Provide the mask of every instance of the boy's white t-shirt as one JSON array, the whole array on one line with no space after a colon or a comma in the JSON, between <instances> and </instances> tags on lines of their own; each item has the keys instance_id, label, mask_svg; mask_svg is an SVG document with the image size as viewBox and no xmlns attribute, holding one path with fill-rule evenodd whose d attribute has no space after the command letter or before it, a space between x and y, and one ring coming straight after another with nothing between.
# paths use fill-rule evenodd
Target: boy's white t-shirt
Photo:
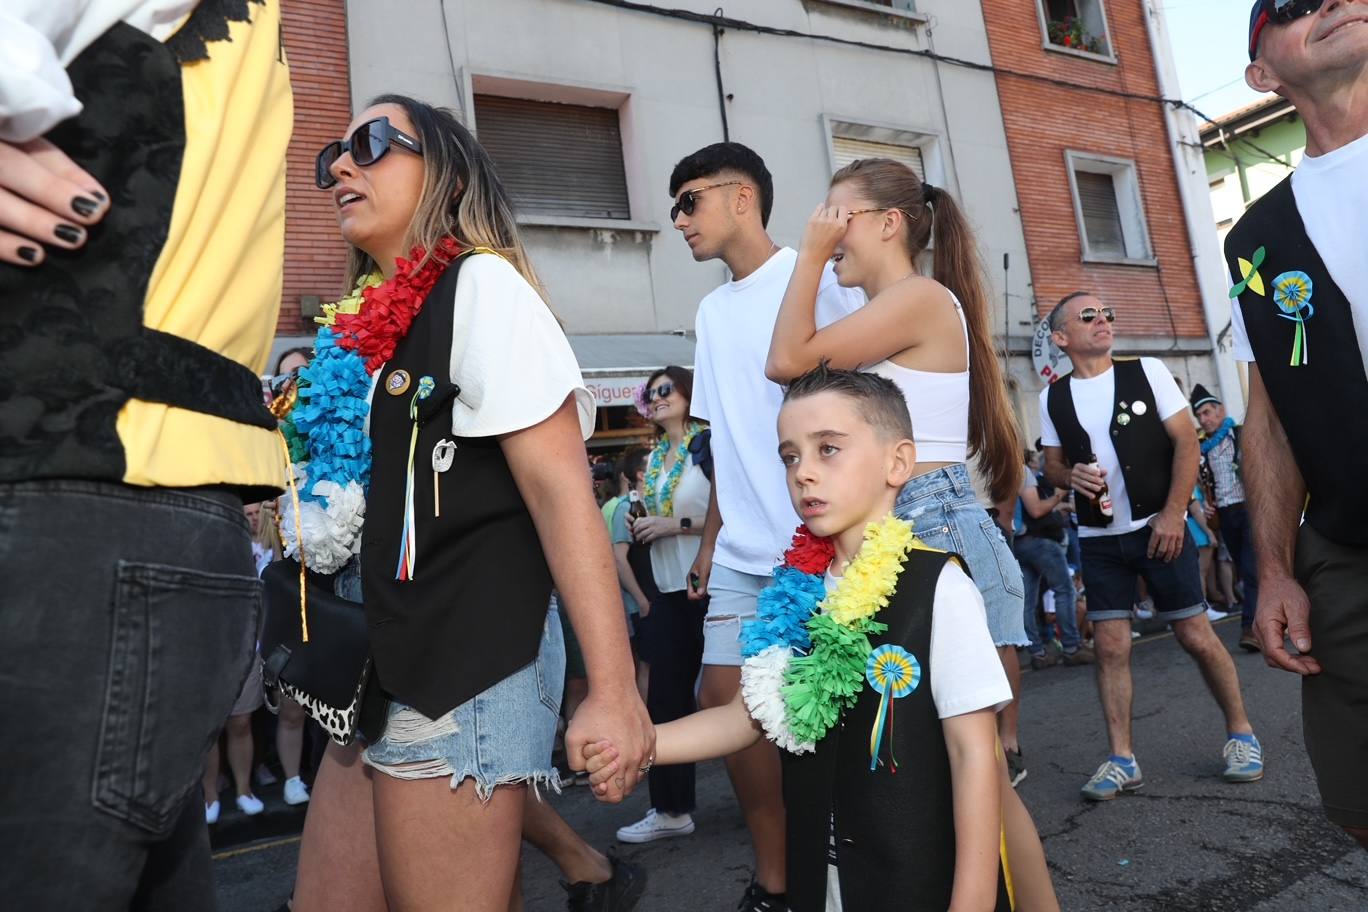
<instances>
[{"instance_id":1,"label":"boy's white t-shirt","mask_svg":"<svg viewBox=\"0 0 1368 912\"><path fill-rule=\"evenodd\" d=\"M1129 497L1119 459L1110 432L1115 417L1115 370L1111 368L1096 377L1084 379L1073 376L1070 382L1075 411L1091 442L1092 449L1105 473L1114 511L1113 521L1106 527L1079 526L1079 537L1096 537L1126 534L1144 527L1152 516L1132 517ZM1188 403L1166 366L1156 358L1142 356L1140 360L1162 421L1188 408ZM1060 438L1048 411L1048 386L1040 392L1039 403L1042 447L1061 446Z\"/></svg>"},{"instance_id":2,"label":"boy's white t-shirt","mask_svg":"<svg viewBox=\"0 0 1368 912\"><path fill-rule=\"evenodd\" d=\"M1293 195L1308 235L1335 283L1348 300L1363 361L1368 366L1368 287L1368 257L1364 256L1364 238L1368 236L1368 139L1367 135L1324 155L1304 158L1292 178ZM1232 301L1233 353L1237 361L1254 362L1239 301ZM1265 283L1270 282L1275 276L1264 274ZM1314 337L1314 320L1307 325ZM1248 259L1253 251L1240 253ZM1274 307L1270 297L1267 306Z\"/></svg>"},{"instance_id":3,"label":"boy's white t-shirt","mask_svg":"<svg viewBox=\"0 0 1368 912\"><path fill-rule=\"evenodd\" d=\"M783 468L777 454L778 440L776 422L782 399L782 388L765 377L765 366L775 322L798 254L788 247L776 251L761 267L743 279L722 284L701 301L696 319L697 340L691 414L710 423L716 494L723 524L714 553L714 563L745 574L768 575L788 544L798 519L789 498ZM858 289L841 289L829 263L820 280L815 313L817 327L825 327L864 305L865 297Z\"/></svg>"}]
</instances>

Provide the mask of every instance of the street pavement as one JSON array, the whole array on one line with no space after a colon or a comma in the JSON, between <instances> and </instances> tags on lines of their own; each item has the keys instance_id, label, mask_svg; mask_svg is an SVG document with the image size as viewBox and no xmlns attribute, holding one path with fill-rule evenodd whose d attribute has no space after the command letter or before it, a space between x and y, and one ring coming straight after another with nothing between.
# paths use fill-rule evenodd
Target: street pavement
<instances>
[{"instance_id":1,"label":"street pavement","mask_svg":"<svg viewBox=\"0 0 1368 912\"><path fill-rule=\"evenodd\" d=\"M1136 753L1147 783L1142 791L1105 804L1084 803L1077 792L1108 752L1091 669L1056 667L1023 675L1022 740L1030 773L1018 790L1038 823L1063 909L1115 912L1361 912L1368 910L1368 855L1323 818L1302 741L1298 682L1294 676L1267 668L1260 657L1237 651L1238 624L1234 618L1217 623L1217 630L1236 658L1248 710L1264 748L1267 772L1263 782L1234 786L1220 780L1223 721L1197 670L1170 635L1160 633L1137 641L1133 657ZM720 761L699 766L697 828L694 835L644 846L618 846L620 853L649 870L649 885L640 912L696 912L733 909L751 875L747 835ZM298 836L284 835L217 851L216 869L223 912L270 912L290 894ZM600 849L612 846L615 827L637 820L649 807L644 788L621 806L598 806L586 789L576 788L550 800L578 831ZM555 867L529 848L524 853L524 891L529 912L565 908Z\"/></svg>"}]
</instances>

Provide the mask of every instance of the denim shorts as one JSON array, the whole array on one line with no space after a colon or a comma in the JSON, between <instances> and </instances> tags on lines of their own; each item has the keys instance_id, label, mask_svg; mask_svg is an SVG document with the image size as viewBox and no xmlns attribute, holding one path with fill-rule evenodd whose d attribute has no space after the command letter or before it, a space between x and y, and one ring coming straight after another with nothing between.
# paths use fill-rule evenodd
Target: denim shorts
<instances>
[{"instance_id":1,"label":"denim shorts","mask_svg":"<svg viewBox=\"0 0 1368 912\"><path fill-rule=\"evenodd\" d=\"M984 600L989 631L996 646L1028 646L1029 642L1024 626L1024 583L1019 564L996 522L977 501L967 466L956 463L913 478L904 485L893 509L897 516L912 523L914 533L927 546L959 555Z\"/></svg>"},{"instance_id":2,"label":"denim shorts","mask_svg":"<svg viewBox=\"0 0 1368 912\"><path fill-rule=\"evenodd\" d=\"M480 800L488 800L497 786L531 784L534 788L547 786L559 792L559 778L551 760L565 678L565 652L559 610L548 610L537 659L434 721L397 701L392 702L383 736L364 750L366 764L396 779L449 778L453 789L472 777Z\"/></svg>"},{"instance_id":3,"label":"denim shorts","mask_svg":"<svg viewBox=\"0 0 1368 912\"><path fill-rule=\"evenodd\" d=\"M743 664L740 641L742 625L756 616L758 594L771 583L772 578L742 572L718 565L713 565L707 588L710 599L707 614L704 620L704 646L702 660L703 665L738 666Z\"/></svg>"},{"instance_id":4,"label":"denim shorts","mask_svg":"<svg viewBox=\"0 0 1368 912\"><path fill-rule=\"evenodd\" d=\"M1080 540L1082 555L1082 575L1087 595L1087 617L1093 621L1130 620L1136 596L1138 578L1144 578L1155 607L1156 620L1169 623L1204 613L1207 607L1201 579L1198 550L1191 535L1185 528L1183 546L1179 556L1169 563L1146 555L1153 528L1145 526L1138 530L1123 534L1084 537Z\"/></svg>"}]
</instances>

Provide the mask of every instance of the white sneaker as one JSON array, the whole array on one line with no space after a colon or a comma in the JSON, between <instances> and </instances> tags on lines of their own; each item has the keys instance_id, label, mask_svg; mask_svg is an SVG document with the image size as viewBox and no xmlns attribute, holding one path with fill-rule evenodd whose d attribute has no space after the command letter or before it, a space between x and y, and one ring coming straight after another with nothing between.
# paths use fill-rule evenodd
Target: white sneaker
<instances>
[{"instance_id":1,"label":"white sneaker","mask_svg":"<svg viewBox=\"0 0 1368 912\"><path fill-rule=\"evenodd\" d=\"M307 787L300 777L296 776L286 780L283 791L285 801L287 805L294 806L309 802L311 796Z\"/></svg>"},{"instance_id":2,"label":"white sneaker","mask_svg":"<svg viewBox=\"0 0 1368 912\"><path fill-rule=\"evenodd\" d=\"M1206 613L1209 620L1214 622L1225 618L1229 616L1229 613L1218 610L1212 607L1208 607Z\"/></svg>"},{"instance_id":3,"label":"white sneaker","mask_svg":"<svg viewBox=\"0 0 1368 912\"><path fill-rule=\"evenodd\" d=\"M255 773L256 784L263 786L275 785L279 780L265 763L259 763L256 768Z\"/></svg>"},{"instance_id":4,"label":"white sneaker","mask_svg":"<svg viewBox=\"0 0 1368 912\"><path fill-rule=\"evenodd\" d=\"M214 825L218 820L220 815L221 807L220 801L216 800L211 803L205 805L205 816L207 825Z\"/></svg>"},{"instance_id":5,"label":"white sneaker","mask_svg":"<svg viewBox=\"0 0 1368 912\"><path fill-rule=\"evenodd\" d=\"M254 795L241 795L236 798L236 805L246 816L255 816L263 812L264 808L264 803Z\"/></svg>"},{"instance_id":6,"label":"white sneaker","mask_svg":"<svg viewBox=\"0 0 1368 912\"><path fill-rule=\"evenodd\" d=\"M690 814L674 815L658 813L655 809L651 809L644 818L636 823L618 829L616 834L619 841L629 843L645 843L667 838L684 836L694 833L695 824Z\"/></svg>"}]
</instances>

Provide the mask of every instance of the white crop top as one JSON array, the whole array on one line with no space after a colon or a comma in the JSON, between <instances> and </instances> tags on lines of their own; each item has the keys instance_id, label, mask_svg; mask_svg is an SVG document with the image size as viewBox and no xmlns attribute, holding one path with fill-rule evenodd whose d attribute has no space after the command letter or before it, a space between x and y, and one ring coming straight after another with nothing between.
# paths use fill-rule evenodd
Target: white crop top
<instances>
[{"instance_id":1,"label":"white crop top","mask_svg":"<svg viewBox=\"0 0 1368 912\"><path fill-rule=\"evenodd\" d=\"M917 462L963 463L967 461L970 390L970 372L931 372L902 367L888 359L866 369L895 382L904 393L912 422ZM951 292L950 296L965 333L966 359L969 353L968 332L960 302Z\"/></svg>"}]
</instances>

